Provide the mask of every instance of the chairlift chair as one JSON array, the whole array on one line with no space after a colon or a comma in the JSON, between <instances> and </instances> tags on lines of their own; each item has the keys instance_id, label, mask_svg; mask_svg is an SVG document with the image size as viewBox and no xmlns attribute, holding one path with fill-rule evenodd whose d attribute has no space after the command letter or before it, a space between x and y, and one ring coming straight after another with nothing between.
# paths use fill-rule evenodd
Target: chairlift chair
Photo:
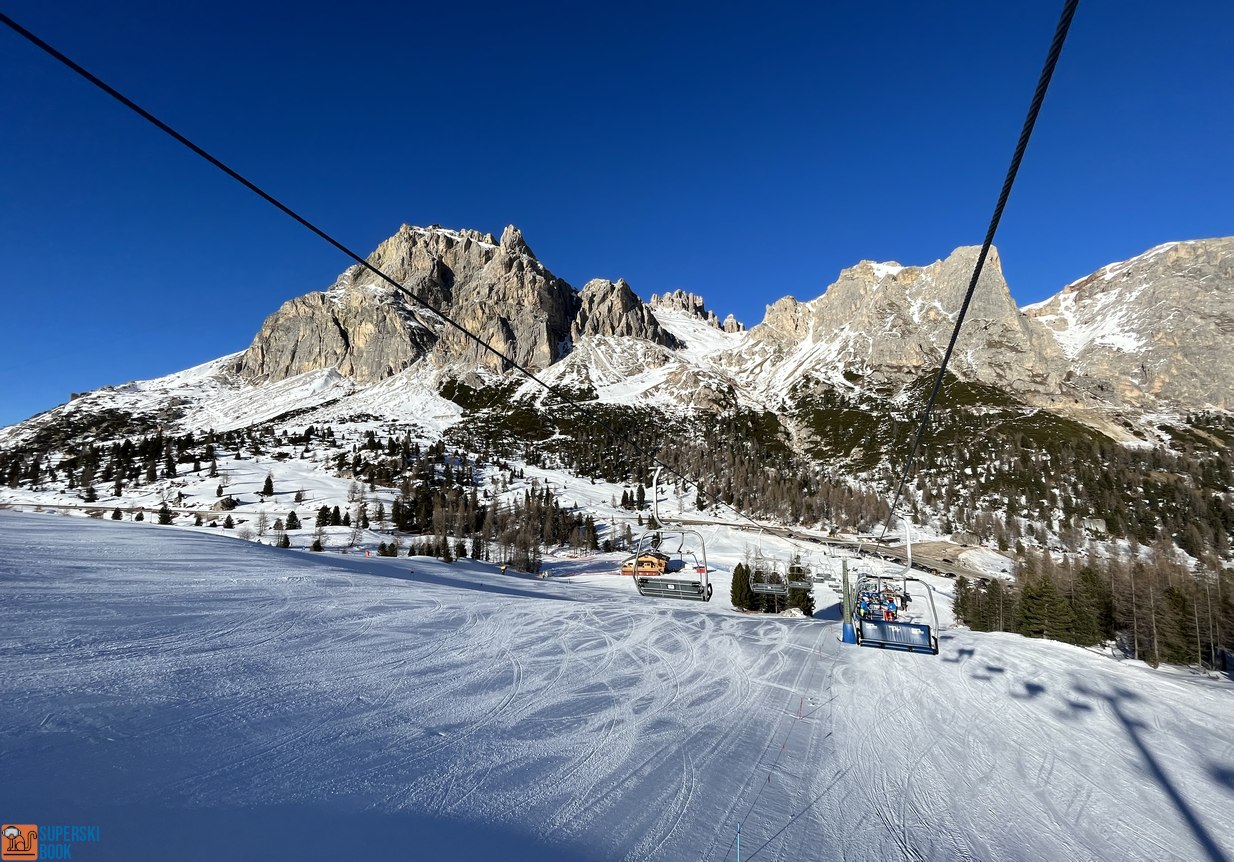
<instances>
[{"instance_id":1,"label":"chairlift chair","mask_svg":"<svg viewBox=\"0 0 1234 862\"><path fill-rule=\"evenodd\" d=\"M634 555L627 562L633 561L632 572L639 594L645 596L700 601L709 601L713 593L713 586L709 583L705 544L701 534L695 530L663 527L643 534L639 539ZM658 526L663 524L658 511L658 479L661 468L657 467L653 477L653 516ZM656 570L640 570L639 564L645 557L657 560ZM685 547L688 538L697 543L697 552ZM675 551L667 551L676 541ZM691 564L687 565L687 557L691 557Z\"/></svg>"},{"instance_id":2,"label":"chairlift chair","mask_svg":"<svg viewBox=\"0 0 1234 862\"><path fill-rule=\"evenodd\" d=\"M762 548L762 539L763 531L760 529L757 549L753 552L751 560L751 568L749 584L752 592L776 596L787 596L789 587L786 579L776 571L775 563L764 556Z\"/></svg>"},{"instance_id":3,"label":"chairlift chair","mask_svg":"<svg viewBox=\"0 0 1234 862\"><path fill-rule=\"evenodd\" d=\"M761 569L757 569L751 573L750 587L753 592L771 595L782 596L787 595L789 590L789 584L777 573L773 571L768 572ZM760 575L768 580L756 580L755 577Z\"/></svg>"},{"instance_id":4,"label":"chairlift chair","mask_svg":"<svg viewBox=\"0 0 1234 862\"><path fill-rule=\"evenodd\" d=\"M795 589L808 590L813 588L813 578L810 566L799 563L789 565L786 579L787 585L790 589Z\"/></svg>"},{"instance_id":5,"label":"chairlift chair","mask_svg":"<svg viewBox=\"0 0 1234 862\"><path fill-rule=\"evenodd\" d=\"M861 574L856 580L855 597L882 595L890 587L901 597L907 594L908 582L914 581L924 586L931 623L869 618L863 614L858 601L852 601L852 619L857 643L862 646L926 653L937 655L939 651L937 635L938 619L932 588L923 580L911 575L911 539L906 521L907 564L902 573L891 576ZM897 581L900 588L894 589Z\"/></svg>"},{"instance_id":6,"label":"chairlift chair","mask_svg":"<svg viewBox=\"0 0 1234 862\"><path fill-rule=\"evenodd\" d=\"M641 535L633 559L640 560L654 553L665 559L662 572L639 570L634 571L635 583L639 593L643 596L702 601L709 601L713 593L713 587L709 581L705 547L701 534L696 531L679 529L667 530L663 529ZM670 553L664 553L665 540L678 539L676 550ZM693 537L698 543L698 553L684 547L688 537Z\"/></svg>"}]
</instances>

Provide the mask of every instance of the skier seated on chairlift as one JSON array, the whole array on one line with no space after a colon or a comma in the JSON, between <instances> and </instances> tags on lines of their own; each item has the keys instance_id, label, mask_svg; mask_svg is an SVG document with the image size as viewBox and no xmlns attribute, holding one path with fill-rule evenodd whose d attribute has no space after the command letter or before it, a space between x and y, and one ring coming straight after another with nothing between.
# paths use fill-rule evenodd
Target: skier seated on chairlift
<instances>
[{"instance_id":1,"label":"skier seated on chairlift","mask_svg":"<svg viewBox=\"0 0 1234 862\"><path fill-rule=\"evenodd\" d=\"M863 595L858 604L859 611L862 619L870 619L870 606L868 601Z\"/></svg>"},{"instance_id":2,"label":"skier seated on chairlift","mask_svg":"<svg viewBox=\"0 0 1234 862\"><path fill-rule=\"evenodd\" d=\"M884 607L884 621L895 621L897 614L897 605L894 598L888 598Z\"/></svg>"}]
</instances>

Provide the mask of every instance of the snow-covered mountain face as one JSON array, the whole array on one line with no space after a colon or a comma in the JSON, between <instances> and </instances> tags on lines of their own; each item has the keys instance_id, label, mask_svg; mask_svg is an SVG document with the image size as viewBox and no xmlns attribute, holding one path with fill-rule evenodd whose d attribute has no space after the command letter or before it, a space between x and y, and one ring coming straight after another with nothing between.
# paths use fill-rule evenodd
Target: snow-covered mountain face
<instances>
[{"instance_id":1,"label":"snow-covered mountain face","mask_svg":"<svg viewBox=\"0 0 1234 862\"><path fill-rule=\"evenodd\" d=\"M768 307L764 321L750 330L749 343L726 358L726 364L750 388L783 394L824 386L847 390L890 384L898 387L938 368L973 271L978 248L966 247L924 268L866 261L844 271L822 296L803 304L789 296ZM1066 369L1063 355L1047 331L1019 313L1003 276L996 250L991 252L986 263L949 369L960 378L996 386L1028 401L1047 401L1062 394Z\"/></svg>"},{"instance_id":2,"label":"snow-covered mountain face","mask_svg":"<svg viewBox=\"0 0 1234 862\"><path fill-rule=\"evenodd\" d=\"M473 231L404 226L373 253L369 262L402 286L398 289L360 266L350 268L327 290L292 299L268 318L248 350L169 377L98 390L0 433L0 445L11 445L57 425L65 442L94 428L103 436L111 416L128 416L143 427L179 432L234 429L306 410L321 421L363 413L445 429L465 412L439 394L450 378L482 390L512 373L504 362L415 301L438 309L546 381L602 403L680 411L746 409L776 413L791 427L804 406L820 396L909 408L902 396L935 372L975 265L976 247L959 248L945 259L922 267L864 261L842 272L820 297L803 303L787 296L769 306L764 320L748 331L732 320L721 324L698 296L674 291L644 305L624 281L592 280L580 291L553 275L511 225L499 239ZM1092 417L1104 411L1139 424L1135 410L1180 412L1227 408L1234 375L1228 344L1234 329L1234 237L1164 245L1075 282L1048 301L1020 310L1013 302L995 250L988 259L950 367L958 380L996 390L1024 409L1062 410L1118 438L1118 426ZM538 385L518 379L519 394L539 399Z\"/></svg>"},{"instance_id":3,"label":"snow-covered mountain face","mask_svg":"<svg viewBox=\"0 0 1234 862\"><path fill-rule=\"evenodd\" d=\"M1096 399L1113 404L1152 409L1231 409L1234 384L1234 237L1164 244L1128 261L1112 264L1075 282L1050 299L1025 308L1029 319L1047 327L1068 361L1075 385Z\"/></svg>"}]
</instances>

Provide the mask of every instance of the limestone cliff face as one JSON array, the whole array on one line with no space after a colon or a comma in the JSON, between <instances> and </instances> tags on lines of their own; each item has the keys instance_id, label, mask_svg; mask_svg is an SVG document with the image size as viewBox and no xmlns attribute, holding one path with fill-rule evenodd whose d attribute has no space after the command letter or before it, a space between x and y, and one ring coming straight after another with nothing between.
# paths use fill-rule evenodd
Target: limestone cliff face
<instances>
[{"instance_id":1,"label":"limestone cliff face","mask_svg":"<svg viewBox=\"0 0 1234 862\"><path fill-rule=\"evenodd\" d=\"M649 307L638 298L625 280L621 278L615 283L605 279L593 279L584 286L580 294L580 306L570 332L574 339L586 336L625 336L639 338L670 348L679 347L678 340L663 329Z\"/></svg>"},{"instance_id":2,"label":"limestone cliff face","mask_svg":"<svg viewBox=\"0 0 1234 862\"><path fill-rule=\"evenodd\" d=\"M742 331L744 327L730 314L722 324L714 311L706 308L704 298L700 295L678 289L664 294L653 294L648 304L653 311L657 309L669 309L683 312L704 321L710 325L728 332Z\"/></svg>"},{"instance_id":3,"label":"limestone cliff face","mask_svg":"<svg viewBox=\"0 0 1234 862\"><path fill-rule=\"evenodd\" d=\"M789 296L768 307L764 321L750 331L748 351L764 374L769 369L787 384L811 376L849 372L877 382L904 382L939 366L980 249L973 247L957 248L948 258L921 268L865 261L845 270L821 297L803 304ZM1065 358L1054 340L1034 321L1019 312L1004 279L996 250L990 252L949 367L958 377L1000 386L1025 397L1053 397L1061 393L1067 369Z\"/></svg>"},{"instance_id":4,"label":"limestone cliff face","mask_svg":"<svg viewBox=\"0 0 1234 862\"><path fill-rule=\"evenodd\" d=\"M1074 385L1104 402L1141 408L1234 409L1234 237L1163 244L1131 260L1110 265L1072 284L1047 301L1024 309L1035 322L1047 327L1069 360Z\"/></svg>"},{"instance_id":5,"label":"limestone cliff face","mask_svg":"<svg viewBox=\"0 0 1234 862\"><path fill-rule=\"evenodd\" d=\"M578 296L569 284L553 275L533 254L516 227L508 226L495 249L484 249L484 264L473 272L456 272L450 305L446 310L450 317L485 343L530 369L544 369L559 359L568 351L570 327L578 306ZM480 365L496 371L504 371L502 359L452 326L446 326L433 354L442 365L470 369Z\"/></svg>"},{"instance_id":6,"label":"limestone cliff face","mask_svg":"<svg viewBox=\"0 0 1234 862\"><path fill-rule=\"evenodd\" d=\"M508 227L498 243L491 234L405 226L367 258L370 264L400 283L398 289L361 266L350 267L329 290L292 299L271 315L236 365L237 373L251 381L275 381L311 370L334 367L360 384L371 383L405 369L429 354L442 367L486 367L502 371L503 361L414 300L418 299L452 318L485 342L529 368L542 369L558 360L568 348L570 328L579 304L576 292L538 261L515 227Z\"/></svg>"},{"instance_id":7,"label":"limestone cliff face","mask_svg":"<svg viewBox=\"0 0 1234 862\"><path fill-rule=\"evenodd\" d=\"M307 294L289 301L266 320L249 348L241 356L236 367L239 374L250 381L273 382L314 370L332 368L362 384L375 382L406 368L424 356L437 340L432 331L406 303L396 300L380 303L357 291L332 291Z\"/></svg>"},{"instance_id":8,"label":"limestone cliff face","mask_svg":"<svg viewBox=\"0 0 1234 862\"><path fill-rule=\"evenodd\" d=\"M434 313L435 308L526 368L542 371L562 359L581 338L599 338L611 353L620 339L632 339L631 362L637 362L639 340L682 353L681 399L697 375L707 373L771 403L803 386L900 385L938 368L979 251L967 246L923 268L865 261L843 271L820 297L804 303L787 296L768 307L764 320L741 338L719 343L717 349L683 345L655 316L659 308L671 327L686 315L730 333L742 330L732 318L721 324L698 295L675 290L642 303L625 281L590 280L580 292L552 274L535 256L516 227L508 227L499 240L479 232L405 226L376 249L368 260L399 283L397 288L358 265L346 270L328 290L291 299L270 317L232 368L249 382L274 382L312 370L333 369L360 386L383 380L425 359L447 373L463 375L482 369L505 372L507 363ZM1020 310L1012 299L995 250L989 256L949 367L959 378L996 386L1035 406L1059 408L1231 409L1234 386L1234 237L1230 238L1168 244L1079 280L1048 301Z\"/></svg>"}]
</instances>

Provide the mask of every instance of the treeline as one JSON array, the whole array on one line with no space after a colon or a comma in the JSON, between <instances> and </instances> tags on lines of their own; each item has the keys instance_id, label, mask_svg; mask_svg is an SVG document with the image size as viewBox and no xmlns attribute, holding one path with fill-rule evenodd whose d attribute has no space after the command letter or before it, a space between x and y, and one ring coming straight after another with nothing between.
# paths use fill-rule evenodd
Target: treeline
<instances>
[{"instance_id":1,"label":"treeline","mask_svg":"<svg viewBox=\"0 0 1234 862\"><path fill-rule=\"evenodd\" d=\"M649 486L658 461L668 466L660 481L702 509L732 507L748 516L811 526L827 522L869 528L885 519L886 503L881 497L828 475L820 466L797 453L788 445L788 432L773 414L745 410L697 411L687 416L643 407L586 404L584 411L570 406L551 416L522 401L495 410L481 411L448 431L447 439L463 449L617 483Z\"/></svg>"},{"instance_id":2,"label":"treeline","mask_svg":"<svg viewBox=\"0 0 1234 862\"><path fill-rule=\"evenodd\" d=\"M198 435L165 436L159 432L102 444L91 442L69 445L62 450L46 449L36 444L28 444L0 452L0 475L10 487L26 486L37 489L51 483L62 483L69 489L78 489L86 502L95 502L104 492L118 498L126 489L205 470L208 477L217 477L219 457L239 458L269 454L280 447L299 447L299 457L307 457L315 438L325 445L334 445L334 431L328 427L320 431L311 426L298 435L278 435L256 428L218 433L211 431ZM273 452L276 461L292 457L291 451Z\"/></svg>"},{"instance_id":3,"label":"treeline","mask_svg":"<svg viewBox=\"0 0 1234 862\"><path fill-rule=\"evenodd\" d=\"M1125 430L1150 445L1126 446L1079 422L1045 410L1033 410L999 389L948 375L925 440L916 457L911 502L915 519L930 522L945 534L964 530L1007 551L1048 543L1060 550L1076 552L1089 536L1133 540L1146 545L1166 538L1196 559L1207 553L1229 556L1234 527L1234 417L1224 413L1196 413L1157 426L1150 435L1124 419ZM800 395L793 415L812 432L811 452L821 461L840 465L872 486L895 488L911 443L919 410L933 375L900 392L908 400L897 401L895 388L865 383L856 393L827 389Z\"/></svg>"},{"instance_id":4,"label":"treeline","mask_svg":"<svg viewBox=\"0 0 1234 862\"><path fill-rule=\"evenodd\" d=\"M1133 547L1127 558L1096 559L1091 553L1082 563L1067 557L1057 563L1049 552L1023 554L1015 583L994 579L973 582L961 576L956 580L955 607L956 617L976 631L1013 631L1029 637L1046 637L1083 646L1092 646L1114 641L1125 653L1152 663L1215 665L1222 650L1234 650L1234 575L1222 567L1189 569L1179 562L1169 542L1146 548Z\"/></svg>"},{"instance_id":5,"label":"treeline","mask_svg":"<svg viewBox=\"0 0 1234 862\"><path fill-rule=\"evenodd\" d=\"M562 506L550 488L534 480L521 496L503 503L500 498L515 478L524 478L522 472L501 461L491 465L463 452L449 450L443 440L422 449L417 443L392 437L382 439L370 430L362 442L334 456L332 465L339 476L363 480L370 490L389 483L398 489L387 516L384 504L364 508L365 523L393 533L395 537L378 550L383 555L398 556L406 539L406 555L434 555L446 561L466 557L498 563L531 573L540 570L542 547L564 545L586 551L600 548L599 529L593 517ZM482 478L490 465L494 468L487 488ZM338 521L338 512L328 512L331 524Z\"/></svg>"},{"instance_id":6,"label":"treeline","mask_svg":"<svg viewBox=\"0 0 1234 862\"><path fill-rule=\"evenodd\" d=\"M592 517L561 506L549 488L534 481L518 500L502 503L499 498L522 473L504 462L489 464L463 452L449 450L444 440L422 448L406 431L393 428L385 436L369 429L353 444L340 443L332 427L310 425L300 432L257 427L227 432L165 436L158 432L101 446L91 442L59 451L47 451L31 446L0 452L0 473L11 486L39 488L54 482L78 490L85 502L96 502L103 496L120 497L126 489L193 474L219 478L220 509L235 509L235 500L223 495L229 480L219 469L219 460L265 456L275 461L325 456L333 474L354 480L346 508L322 506L311 519L314 550L324 550L329 541L325 527L351 527L353 545L360 531L371 527L394 534L379 553L399 552L406 540L406 554L430 553L448 560L466 555L534 572L540 567L542 547L560 544L591 551L600 548L599 528ZM270 523L263 513L254 527L259 538L272 528L276 545L290 546L288 534L303 529L301 515L294 508ZM367 496L380 486L398 490L389 508ZM629 544L628 527L623 538L615 535L603 543L609 548ZM271 500L276 489L270 475L260 493ZM171 514L164 503L159 520L170 520ZM295 503L304 495L297 489Z\"/></svg>"},{"instance_id":7,"label":"treeline","mask_svg":"<svg viewBox=\"0 0 1234 862\"><path fill-rule=\"evenodd\" d=\"M1074 422L1039 415L1027 420L956 429L944 420L942 434L922 448L915 490L921 517L937 511L942 532L966 528L983 540L1020 553L1034 542L1056 542L1057 549L1075 553L1089 537L1126 539L1146 546L1166 539L1196 559L1208 554L1229 556L1234 527L1234 461L1229 444L1234 444L1234 429L1228 416L1195 414L1182 426L1162 426L1161 433L1172 441L1170 446L1127 447Z\"/></svg>"}]
</instances>

